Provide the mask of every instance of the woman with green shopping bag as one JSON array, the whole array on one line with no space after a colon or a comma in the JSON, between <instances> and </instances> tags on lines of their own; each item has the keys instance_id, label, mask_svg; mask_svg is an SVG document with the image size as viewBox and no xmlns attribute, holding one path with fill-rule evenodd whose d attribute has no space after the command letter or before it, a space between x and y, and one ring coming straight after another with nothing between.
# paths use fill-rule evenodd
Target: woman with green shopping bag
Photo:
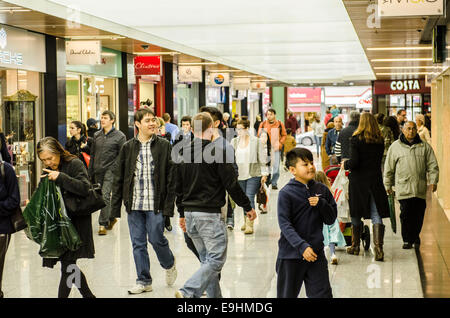
<instances>
[{"instance_id":1,"label":"woman with green shopping bag","mask_svg":"<svg viewBox=\"0 0 450 318\"><path fill-rule=\"evenodd\" d=\"M48 181L54 181L56 185L60 187L62 195L64 201L68 196L73 195L87 197L91 186L86 169L83 163L75 156L66 151L56 139L52 137L45 137L38 142L37 147L37 153L40 159L45 166L43 177L48 177ZM58 258L43 258L43 266L52 268L59 260L61 263L61 278L58 293L58 298L68 298L72 287L72 283L74 283L84 298L95 298L88 286L86 278L82 271L77 267L76 263L77 259L84 258L94 258L94 246L92 228L91 215L80 210L80 213L68 213L70 219L81 239L82 243L80 247L74 251L68 250L63 255Z\"/></svg>"}]
</instances>

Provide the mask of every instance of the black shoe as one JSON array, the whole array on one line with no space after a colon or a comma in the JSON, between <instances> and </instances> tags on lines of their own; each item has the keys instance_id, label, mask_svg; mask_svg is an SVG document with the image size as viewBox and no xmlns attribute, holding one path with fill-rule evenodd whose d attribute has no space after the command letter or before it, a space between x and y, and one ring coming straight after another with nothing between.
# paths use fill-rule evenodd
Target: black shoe
<instances>
[{"instance_id":1,"label":"black shoe","mask_svg":"<svg viewBox=\"0 0 450 318\"><path fill-rule=\"evenodd\" d=\"M404 243L402 248L405 249L411 249L413 247L411 243Z\"/></svg>"},{"instance_id":2,"label":"black shoe","mask_svg":"<svg viewBox=\"0 0 450 318\"><path fill-rule=\"evenodd\" d=\"M4 298L4 294L1 290L0 293L0 298Z\"/></svg>"},{"instance_id":3,"label":"black shoe","mask_svg":"<svg viewBox=\"0 0 450 318\"><path fill-rule=\"evenodd\" d=\"M272 185L272 190L278 190L278 187L274 185Z\"/></svg>"}]
</instances>

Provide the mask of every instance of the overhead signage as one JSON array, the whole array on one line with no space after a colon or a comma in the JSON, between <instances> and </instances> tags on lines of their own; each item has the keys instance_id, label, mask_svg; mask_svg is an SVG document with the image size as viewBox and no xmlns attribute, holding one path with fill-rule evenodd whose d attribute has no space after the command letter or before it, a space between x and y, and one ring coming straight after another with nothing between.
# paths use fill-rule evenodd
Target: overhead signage
<instances>
[{"instance_id":1,"label":"overhead signage","mask_svg":"<svg viewBox=\"0 0 450 318\"><path fill-rule=\"evenodd\" d=\"M267 83L262 81L260 82L253 82L251 83L251 87L252 91L263 92L264 92L267 86Z\"/></svg>"},{"instance_id":2,"label":"overhead signage","mask_svg":"<svg viewBox=\"0 0 450 318\"><path fill-rule=\"evenodd\" d=\"M391 81L391 85L390 86L391 90L396 91L403 91L416 90L420 90L420 87L419 80L405 80L403 81Z\"/></svg>"},{"instance_id":3,"label":"overhead signage","mask_svg":"<svg viewBox=\"0 0 450 318\"><path fill-rule=\"evenodd\" d=\"M251 86L250 78L234 78L233 81L233 89L238 90L248 90L252 87Z\"/></svg>"},{"instance_id":4,"label":"overhead signage","mask_svg":"<svg viewBox=\"0 0 450 318\"><path fill-rule=\"evenodd\" d=\"M322 100L321 88L315 88L295 87L288 87L288 101L289 105L308 104L320 104Z\"/></svg>"},{"instance_id":5,"label":"overhead signage","mask_svg":"<svg viewBox=\"0 0 450 318\"><path fill-rule=\"evenodd\" d=\"M97 65L102 63L101 54L102 51L101 46L101 41L66 41L66 56L68 65Z\"/></svg>"},{"instance_id":6,"label":"overhead signage","mask_svg":"<svg viewBox=\"0 0 450 318\"><path fill-rule=\"evenodd\" d=\"M161 75L162 63L162 61L161 56L137 56L134 58L135 74L136 76L143 75Z\"/></svg>"},{"instance_id":7,"label":"overhead signage","mask_svg":"<svg viewBox=\"0 0 450 318\"><path fill-rule=\"evenodd\" d=\"M210 73L210 85L214 87L223 87L230 86L230 78L229 73Z\"/></svg>"},{"instance_id":8,"label":"overhead signage","mask_svg":"<svg viewBox=\"0 0 450 318\"><path fill-rule=\"evenodd\" d=\"M378 13L380 17L389 17L412 16L423 16L444 15L444 0L378 0Z\"/></svg>"},{"instance_id":9,"label":"overhead signage","mask_svg":"<svg viewBox=\"0 0 450 318\"><path fill-rule=\"evenodd\" d=\"M43 35L38 34L11 27L0 25L0 67L20 69L33 71L44 72L46 71L45 51L45 39Z\"/></svg>"},{"instance_id":10,"label":"overhead signage","mask_svg":"<svg viewBox=\"0 0 450 318\"><path fill-rule=\"evenodd\" d=\"M178 81L181 82L201 82L203 81L202 72L202 66L178 66Z\"/></svg>"},{"instance_id":11,"label":"overhead signage","mask_svg":"<svg viewBox=\"0 0 450 318\"><path fill-rule=\"evenodd\" d=\"M403 94L426 93L431 93L430 87L425 86L425 79L411 79L409 80L397 80L389 81L391 80L381 81L375 81L374 86L373 95L382 95Z\"/></svg>"}]
</instances>

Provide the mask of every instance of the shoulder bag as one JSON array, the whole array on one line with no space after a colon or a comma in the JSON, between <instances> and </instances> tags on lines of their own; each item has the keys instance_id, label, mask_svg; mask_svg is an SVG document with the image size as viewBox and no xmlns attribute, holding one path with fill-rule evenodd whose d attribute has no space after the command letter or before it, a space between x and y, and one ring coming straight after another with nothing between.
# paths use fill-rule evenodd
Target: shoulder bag
<instances>
[{"instance_id":1,"label":"shoulder bag","mask_svg":"<svg viewBox=\"0 0 450 318\"><path fill-rule=\"evenodd\" d=\"M77 215L88 215L93 213L107 206L103 199L102 195L101 184L92 184L89 190L89 194L85 197L75 195L75 194L64 191L63 196L66 209L72 214Z\"/></svg>"}]
</instances>

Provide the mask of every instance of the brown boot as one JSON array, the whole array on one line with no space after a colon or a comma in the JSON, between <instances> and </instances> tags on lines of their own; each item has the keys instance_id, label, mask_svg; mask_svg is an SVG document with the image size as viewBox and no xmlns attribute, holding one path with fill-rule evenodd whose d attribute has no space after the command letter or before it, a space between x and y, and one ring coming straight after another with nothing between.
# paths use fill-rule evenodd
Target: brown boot
<instances>
[{"instance_id":1,"label":"brown boot","mask_svg":"<svg viewBox=\"0 0 450 318\"><path fill-rule=\"evenodd\" d=\"M361 230L361 226L356 226L352 225L352 246L347 248L347 253L353 255L359 255L360 249Z\"/></svg>"},{"instance_id":2,"label":"brown boot","mask_svg":"<svg viewBox=\"0 0 450 318\"><path fill-rule=\"evenodd\" d=\"M375 261L383 261L384 259L383 244L384 238L385 226L382 224L374 224L373 227L373 234L374 238L373 239L375 247L374 249L375 253Z\"/></svg>"}]
</instances>

